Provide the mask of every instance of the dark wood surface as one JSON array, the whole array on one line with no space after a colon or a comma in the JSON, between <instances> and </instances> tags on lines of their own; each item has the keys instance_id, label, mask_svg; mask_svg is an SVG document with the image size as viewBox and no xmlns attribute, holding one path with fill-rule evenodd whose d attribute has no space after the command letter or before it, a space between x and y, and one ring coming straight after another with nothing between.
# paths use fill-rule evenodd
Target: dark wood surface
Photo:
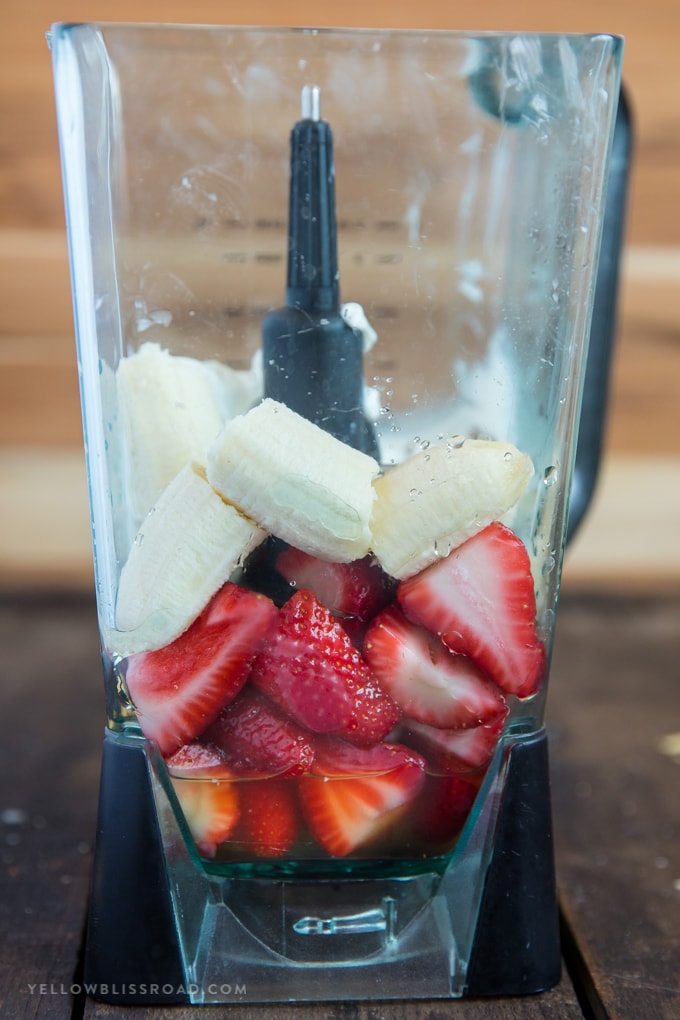
<instances>
[{"instance_id":1,"label":"dark wood surface","mask_svg":"<svg viewBox=\"0 0 680 1020\"><path fill-rule=\"evenodd\" d=\"M568 577L580 585L677 586L680 578L680 548L675 527L680 515L680 301L680 173L680 105L671 83L680 59L680 5L677 0L598 0L574 0L569 4L547 4L542 0L488 0L483 4L462 5L445 0L342 0L227 0L144 0L4 0L0 55L0 399L0 585L90 585L91 556L70 287L51 62L44 34L53 21L145 21L278 25L378 25L400 27L622 33L625 37L624 77L633 115L634 155L621 286L619 327L613 368L602 485L589 520L576 541ZM48 477L51 499L44 498Z\"/></svg>"},{"instance_id":2,"label":"dark wood surface","mask_svg":"<svg viewBox=\"0 0 680 1020\"><path fill-rule=\"evenodd\" d=\"M509 1000L255 1006L245 1005L171 1009L121 1008L97 1004L77 991L95 820L103 710L95 609L90 597L74 595L34 595L25 593L0 596L1 679L0 868L0 1013L2 1017L177 1020L206 1016L260 1020L271 1017L340 1020L509 1020L513 1018L616 1018L672 1020L680 1016L680 769L680 595L644 598L569 594L562 601L551 681L548 718L551 746L557 866L563 921L564 974L560 985L544 995Z\"/></svg>"}]
</instances>

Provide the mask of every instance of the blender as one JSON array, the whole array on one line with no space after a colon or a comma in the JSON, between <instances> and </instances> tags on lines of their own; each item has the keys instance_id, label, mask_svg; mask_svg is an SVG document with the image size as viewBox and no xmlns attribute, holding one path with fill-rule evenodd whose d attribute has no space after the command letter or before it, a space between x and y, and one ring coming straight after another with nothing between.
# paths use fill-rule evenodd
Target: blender
<instances>
[{"instance_id":1,"label":"blender","mask_svg":"<svg viewBox=\"0 0 680 1020\"><path fill-rule=\"evenodd\" d=\"M544 708L564 544L586 506L596 472L600 433L577 436L594 303L603 324L590 351L598 428L613 324L627 156L625 107L619 104L622 40L609 36L101 24L54 25L51 36L67 218L107 716L84 980L104 1002L135 1003L440 998L537 992L558 981L560 965ZM568 513L573 478L583 477L576 508Z\"/></svg>"}]
</instances>

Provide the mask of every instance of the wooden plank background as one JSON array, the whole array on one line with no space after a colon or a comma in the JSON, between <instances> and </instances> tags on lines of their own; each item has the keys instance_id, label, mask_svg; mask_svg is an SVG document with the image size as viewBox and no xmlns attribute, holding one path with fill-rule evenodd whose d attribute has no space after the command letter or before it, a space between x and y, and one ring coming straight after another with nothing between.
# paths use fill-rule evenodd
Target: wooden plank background
<instances>
[{"instance_id":1,"label":"wooden plank background","mask_svg":"<svg viewBox=\"0 0 680 1020\"><path fill-rule=\"evenodd\" d=\"M142 5L126 0L2 0L3 32L0 36L0 538L0 585L90 585L91 575L86 499L59 164L50 61L44 34L54 21L101 20L252 24L337 25L564 31L604 31L625 35L624 77L634 115L635 155L621 298L620 331L615 358L603 473L593 507L566 560L565 583L578 586L680 587L680 410L680 111L674 84L680 62L680 4L675 0L574 0L569 9L528 0L512 5L490 0L480 8L461 8L447 0L422 0L418 3L348 0L341 4L318 0L204 0L146 0Z\"/></svg>"}]
</instances>

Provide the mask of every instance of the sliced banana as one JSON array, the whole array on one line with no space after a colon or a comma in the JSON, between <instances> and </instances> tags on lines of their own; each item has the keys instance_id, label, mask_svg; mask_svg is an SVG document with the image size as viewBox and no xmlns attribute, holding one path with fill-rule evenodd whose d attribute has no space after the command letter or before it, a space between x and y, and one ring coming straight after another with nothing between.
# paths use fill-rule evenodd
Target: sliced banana
<instances>
[{"instance_id":1,"label":"sliced banana","mask_svg":"<svg viewBox=\"0 0 680 1020\"><path fill-rule=\"evenodd\" d=\"M509 443L468 439L462 442L431 446L392 468L374 482L376 497L371 521L372 549L383 569L400 580L411 576L450 552L477 531L500 518L518 502L534 472L531 459Z\"/></svg>"},{"instance_id":2,"label":"sliced banana","mask_svg":"<svg viewBox=\"0 0 680 1020\"><path fill-rule=\"evenodd\" d=\"M268 398L246 414L235 418L227 424L208 453L207 477L216 490L228 501L236 505L264 529L304 551L329 561L348 562L367 554L371 539L369 524L374 498L372 482L379 472L379 466L374 459L348 446L280 403Z\"/></svg>"},{"instance_id":3,"label":"sliced banana","mask_svg":"<svg viewBox=\"0 0 680 1020\"><path fill-rule=\"evenodd\" d=\"M187 461L191 460L204 461L207 450L228 418L243 412L252 404L252 388L245 384L234 370L218 364L171 354L157 343L146 342L133 354L121 360L116 375L123 448L126 452L128 503L136 525Z\"/></svg>"},{"instance_id":4,"label":"sliced banana","mask_svg":"<svg viewBox=\"0 0 680 1020\"><path fill-rule=\"evenodd\" d=\"M196 463L188 463L177 475L163 493L144 521L121 573L116 606L116 629L105 636L109 652L122 656L158 648L174 640L196 619L214 593L226 582L236 567L265 537L265 533L234 507L224 502L207 481L201 468Z\"/></svg>"}]
</instances>

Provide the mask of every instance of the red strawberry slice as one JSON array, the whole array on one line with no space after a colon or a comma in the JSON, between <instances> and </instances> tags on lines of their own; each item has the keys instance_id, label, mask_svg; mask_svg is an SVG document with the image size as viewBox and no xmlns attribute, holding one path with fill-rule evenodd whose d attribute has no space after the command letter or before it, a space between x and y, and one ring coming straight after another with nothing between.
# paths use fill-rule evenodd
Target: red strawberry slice
<instances>
[{"instance_id":1,"label":"red strawberry slice","mask_svg":"<svg viewBox=\"0 0 680 1020\"><path fill-rule=\"evenodd\" d=\"M430 725L450 728L472 726L504 716L508 709L501 692L469 657L452 652L426 629L409 622L397 606L391 606L376 617L367 632L364 647L364 657L382 687L393 699L405 715Z\"/></svg>"},{"instance_id":2,"label":"red strawberry slice","mask_svg":"<svg viewBox=\"0 0 680 1020\"><path fill-rule=\"evenodd\" d=\"M245 781L242 785L242 809L240 822L233 839L240 843L245 853L259 857L280 857L287 853L296 841L300 824L300 816L293 783L286 780L268 780Z\"/></svg>"},{"instance_id":3,"label":"red strawberry slice","mask_svg":"<svg viewBox=\"0 0 680 1020\"><path fill-rule=\"evenodd\" d=\"M182 746L166 759L167 768L171 775L181 778L204 778L212 776L231 776L223 752L213 744L196 740Z\"/></svg>"},{"instance_id":4,"label":"red strawberry slice","mask_svg":"<svg viewBox=\"0 0 680 1020\"><path fill-rule=\"evenodd\" d=\"M458 835L465 822L478 793L478 785L468 779L457 776L436 777L428 776L425 786L418 800L413 819L415 833L426 843L448 843Z\"/></svg>"},{"instance_id":5,"label":"red strawberry slice","mask_svg":"<svg viewBox=\"0 0 680 1020\"><path fill-rule=\"evenodd\" d=\"M465 729L442 729L413 720L404 718L397 732L400 741L420 752L426 759L429 771L442 774L466 772L486 765L495 751L504 723L504 716L491 723Z\"/></svg>"},{"instance_id":6,"label":"red strawberry slice","mask_svg":"<svg viewBox=\"0 0 680 1020\"><path fill-rule=\"evenodd\" d=\"M182 747L166 761L172 783L187 824L198 849L203 856L210 858L214 857L219 846L231 836L238 822L240 813L238 793L232 772L225 766L224 759L218 749L197 742Z\"/></svg>"},{"instance_id":7,"label":"red strawberry slice","mask_svg":"<svg viewBox=\"0 0 680 1020\"><path fill-rule=\"evenodd\" d=\"M220 748L230 766L240 775L295 775L307 772L315 755L307 734L283 715L268 699L248 685L237 698L222 711L215 722L206 731L205 738Z\"/></svg>"},{"instance_id":8,"label":"red strawberry slice","mask_svg":"<svg viewBox=\"0 0 680 1020\"><path fill-rule=\"evenodd\" d=\"M298 781L303 811L310 830L317 842L332 856L341 857L370 842L390 828L419 793L425 778L423 759L415 752L401 745L382 743L370 748L357 748L335 737L317 737L312 775L303 777Z\"/></svg>"},{"instance_id":9,"label":"red strawberry slice","mask_svg":"<svg viewBox=\"0 0 680 1020\"><path fill-rule=\"evenodd\" d=\"M523 543L510 529L498 522L494 522L458 547L444 559L401 583L398 590L398 599L407 617L439 636L451 650L468 655L507 693L527 698L539 689L546 667L546 653L535 629L536 603L528 553Z\"/></svg>"},{"instance_id":10,"label":"red strawberry slice","mask_svg":"<svg viewBox=\"0 0 680 1020\"><path fill-rule=\"evenodd\" d=\"M129 694L138 714L139 723L146 737L155 742L165 756L203 732L219 713L220 709L238 694L247 678L253 661L276 619L277 610L269 598L227 583L214 597L199 618L175 641L161 649L134 654L127 659L125 678Z\"/></svg>"},{"instance_id":11,"label":"red strawberry slice","mask_svg":"<svg viewBox=\"0 0 680 1020\"><path fill-rule=\"evenodd\" d=\"M372 675L365 662L340 624L310 590L300 590L280 610L278 627L254 663L251 681L304 728L316 733L334 733L360 746L369 746L384 738L399 720L400 712Z\"/></svg>"},{"instance_id":12,"label":"red strawberry slice","mask_svg":"<svg viewBox=\"0 0 680 1020\"><path fill-rule=\"evenodd\" d=\"M298 589L312 590L320 602L336 615L367 621L383 608L394 596L395 582L371 556L347 563L327 562L293 547L289 547L278 556L276 568L288 582Z\"/></svg>"}]
</instances>

